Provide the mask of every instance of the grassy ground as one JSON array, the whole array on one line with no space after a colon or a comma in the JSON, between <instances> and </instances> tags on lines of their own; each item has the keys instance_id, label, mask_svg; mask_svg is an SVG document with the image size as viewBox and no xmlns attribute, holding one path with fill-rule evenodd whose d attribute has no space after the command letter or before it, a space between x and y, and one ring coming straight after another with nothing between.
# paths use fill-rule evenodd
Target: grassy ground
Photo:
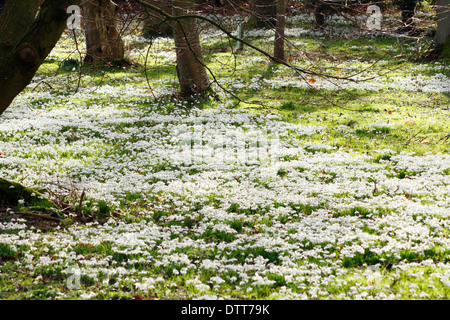
<instances>
[{"instance_id":1,"label":"grassy ground","mask_svg":"<svg viewBox=\"0 0 450 320\"><path fill-rule=\"evenodd\" d=\"M202 37L207 63L222 85L214 85L221 101L183 102L173 99L177 89L172 39L160 38L148 50L149 42L137 37L128 36L130 67L110 69L80 69L64 62L73 50L73 37L65 35L31 84L0 120L0 176L42 189L59 205L58 220L45 220L28 214L31 210L26 202L2 207L0 215L0 299L168 299L172 298L267 299L448 299L450 295L449 208L450 174L449 68L444 62L412 62L418 44L396 37L379 35L345 39L301 31L291 25L286 35L301 51L290 49L290 62L303 68L346 77L368 68L355 82L339 80L332 84L323 77L297 74L248 49L233 56L221 35ZM267 48L273 34L249 31L248 40ZM90 222L76 222L81 215ZM232 91L240 100L220 89ZM149 67L143 68L148 52Z\"/></svg>"}]
</instances>

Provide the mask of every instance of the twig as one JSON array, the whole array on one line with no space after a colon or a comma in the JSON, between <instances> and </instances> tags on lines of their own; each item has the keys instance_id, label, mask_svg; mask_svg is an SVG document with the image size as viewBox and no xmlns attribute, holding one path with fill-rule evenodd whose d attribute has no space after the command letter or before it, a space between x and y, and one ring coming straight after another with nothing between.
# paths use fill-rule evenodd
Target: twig
<instances>
[{"instance_id":1,"label":"twig","mask_svg":"<svg viewBox=\"0 0 450 320\"><path fill-rule=\"evenodd\" d=\"M47 82L43 80L41 81L33 88L31 92L34 92L37 88L42 83L46 84L52 91L53 89L53 87Z\"/></svg>"},{"instance_id":2,"label":"twig","mask_svg":"<svg viewBox=\"0 0 450 320\"><path fill-rule=\"evenodd\" d=\"M376 180L372 179L374 178L369 177L368 179L370 179L368 180L374 183L374 188L372 192L372 194L374 197L377 191L378 193L377 183L376 185Z\"/></svg>"},{"instance_id":3,"label":"twig","mask_svg":"<svg viewBox=\"0 0 450 320\"><path fill-rule=\"evenodd\" d=\"M157 98L153 90L148 76L147 67L150 51L153 45L153 38L151 38L151 42L147 50L144 66L144 72L146 79L147 84L149 88L149 90L155 100L157 100ZM158 26L162 24L160 22L160 24Z\"/></svg>"},{"instance_id":4,"label":"twig","mask_svg":"<svg viewBox=\"0 0 450 320\"><path fill-rule=\"evenodd\" d=\"M62 220L62 219L48 215L44 214L40 214L31 212L23 211L19 211L21 212L14 212L18 214L30 215L31 216L40 218L54 221L61 222Z\"/></svg>"},{"instance_id":5,"label":"twig","mask_svg":"<svg viewBox=\"0 0 450 320\"><path fill-rule=\"evenodd\" d=\"M405 145L407 145L411 142L412 142L413 139L418 136L421 132L419 129L416 134L409 138L405 143Z\"/></svg>"},{"instance_id":6,"label":"twig","mask_svg":"<svg viewBox=\"0 0 450 320\"><path fill-rule=\"evenodd\" d=\"M85 189L83 189L83 190L80 197L79 203L76 214L78 218L82 217L83 219L84 217L81 210L82 206L82 203L85 196Z\"/></svg>"},{"instance_id":7,"label":"twig","mask_svg":"<svg viewBox=\"0 0 450 320\"><path fill-rule=\"evenodd\" d=\"M80 58L79 75L77 83L77 88L76 86L75 92L78 92L80 87L82 75L82 65L81 67L82 61L82 54L79 48L78 41L76 35L75 29L73 29L73 35L76 48L76 50L78 53Z\"/></svg>"}]
</instances>

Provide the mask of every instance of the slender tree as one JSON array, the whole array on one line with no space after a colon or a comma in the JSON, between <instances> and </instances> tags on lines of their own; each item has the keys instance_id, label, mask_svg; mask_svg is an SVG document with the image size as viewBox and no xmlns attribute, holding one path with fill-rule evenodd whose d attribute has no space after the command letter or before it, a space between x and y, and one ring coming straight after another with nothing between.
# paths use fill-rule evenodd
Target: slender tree
<instances>
[{"instance_id":1,"label":"slender tree","mask_svg":"<svg viewBox=\"0 0 450 320\"><path fill-rule=\"evenodd\" d=\"M210 81L207 75L206 69L203 61L197 22L195 18L187 18L185 19L178 19L174 21L174 36L177 61L177 72L181 90L180 94L185 97L191 96L197 94L204 95L210 86ZM173 0L173 13L174 17L186 15L192 13L195 8L194 0Z\"/></svg>"},{"instance_id":2,"label":"slender tree","mask_svg":"<svg viewBox=\"0 0 450 320\"><path fill-rule=\"evenodd\" d=\"M82 0L82 6L84 14L84 19L87 51L85 59L85 63L111 62L124 59L124 44L119 33L117 26L119 8L112 0Z\"/></svg>"},{"instance_id":3,"label":"slender tree","mask_svg":"<svg viewBox=\"0 0 450 320\"><path fill-rule=\"evenodd\" d=\"M283 61L285 59L284 48L284 39L285 21L286 7L285 0L277 0L277 16L275 32L274 51L274 57L279 60Z\"/></svg>"},{"instance_id":4,"label":"slender tree","mask_svg":"<svg viewBox=\"0 0 450 320\"><path fill-rule=\"evenodd\" d=\"M437 0L437 4L436 8L437 14L437 28L435 37L435 41L437 48L442 54L442 55L446 57L450 57L450 0Z\"/></svg>"}]
</instances>

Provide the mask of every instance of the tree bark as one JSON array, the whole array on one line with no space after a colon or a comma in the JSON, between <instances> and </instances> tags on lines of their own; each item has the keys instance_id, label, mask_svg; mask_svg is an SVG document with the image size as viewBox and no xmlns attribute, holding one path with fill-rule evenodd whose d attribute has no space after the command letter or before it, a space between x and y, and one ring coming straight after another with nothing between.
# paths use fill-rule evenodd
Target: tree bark
<instances>
[{"instance_id":1,"label":"tree bark","mask_svg":"<svg viewBox=\"0 0 450 320\"><path fill-rule=\"evenodd\" d=\"M275 26L277 17L277 0L251 0L252 13L249 20L248 25L252 27L259 28L272 28Z\"/></svg>"},{"instance_id":2,"label":"tree bark","mask_svg":"<svg viewBox=\"0 0 450 320\"><path fill-rule=\"evenodd\" d=\"M311 0L310 2L313 8L313 12L315 21L315 28L318 29L324 28L325 24L326 11L326 7L323 3L319 1Z\"/></svg>"},{"instance_id":3,"label":"tree bark","mask_svg":"<svg viewBox=\"0 0 450 320\"><path fill-rule=\"evenodd\" d=\"M436 9L437 13L437 20L438 20L436 33L435 37L435 41L437 48L441 53L444 57L450 58L450 0L437 0L437 5Z\"/></svg>"},{"instance_id":4,"label":"tree bark","mask_svg":"<svg viewBox=\"0 0 450 320\"><path fill-rule=\"evenodd\" d=\"M171 26L168 22L164 22L165 18L161 14L151 10L151 9L144 8L144 13L145 17L143 21L143 36L147 38L154 36L170 36L173 34L173 30ZM170 10L169 5L167 0L148 0L147 2L153 5L170 14Z\"/></svg>"},{"instance_id":5,"label":"tree bark","mask_svg":"<svg viewBox=\"0 0 450 320\"><path fill-rule=\"evenodd\" d=\"M177 59L177 73L181 89L180 94L184 97L196 95L205 95L210 86L210 82L203 61L196 18L187 18L174 21L174 33L175 47ZM195 5L194 0L173 0L173 16L178 16L185 15L193 11Z\"/></svg>"},{"instance_id":6,"label":"tree bark","mask_svg":"<svg viewBox=\"0 0 450 320\"><path fill-rule=\"evenodd\" d=\"M66 12L67 5L76 4L80 1L72 0L63 1L59 0L45 0L39 11L39 0L22 0L20 1L6 1L0 17L0 114L2 114L15 98L31 81L39 67L44 61L59 39L66 26L67 20L69 16Z\"/></svg>"},{"instance_id":7,"label":"tree bark","mask_svg":"<svg viewBox=\"0 0 450 320\"><path fill-rule=\"evenodd\" d=\"M85 59L85 63L106 63L124 59L124 44L118 31L117 24L118 12L119 8L115 3L110 0L82 0L82 6L84 14L84 19L87 51Z\"/></svg>"},{"instance_id":8,"label":"tree bark","mask_svg":"<svg viewBox=\"0 0 450 320\"><path fill-rule=\"evenodd\" d=\"M275 31L274 52L274 57L281 61L285 61L284 48L284 41L285 21L286 7L285 0L277 0L277 18Z\"/></svg>"}]
</instances>

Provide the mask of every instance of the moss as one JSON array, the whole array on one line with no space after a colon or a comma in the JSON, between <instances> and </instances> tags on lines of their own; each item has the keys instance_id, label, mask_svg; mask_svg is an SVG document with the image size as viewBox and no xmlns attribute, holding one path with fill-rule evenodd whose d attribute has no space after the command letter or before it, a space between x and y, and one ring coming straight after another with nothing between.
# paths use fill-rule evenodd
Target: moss
<instances>
[{"instance_id":1,"label":"moss","mask_svg":"<svg viewBox=\"0 0 450 320\"><path fill-rule=\"evenodd\" d=\"M52 207L53 203L48 199L45 198L41 193L36 190L32 188L26 187L18 183L14 182L4 179L0 178L0 204L7 205L17 205L19 200L24 200L27 205L39 206L44 207Z\"/></svg>"}]
</instances>

